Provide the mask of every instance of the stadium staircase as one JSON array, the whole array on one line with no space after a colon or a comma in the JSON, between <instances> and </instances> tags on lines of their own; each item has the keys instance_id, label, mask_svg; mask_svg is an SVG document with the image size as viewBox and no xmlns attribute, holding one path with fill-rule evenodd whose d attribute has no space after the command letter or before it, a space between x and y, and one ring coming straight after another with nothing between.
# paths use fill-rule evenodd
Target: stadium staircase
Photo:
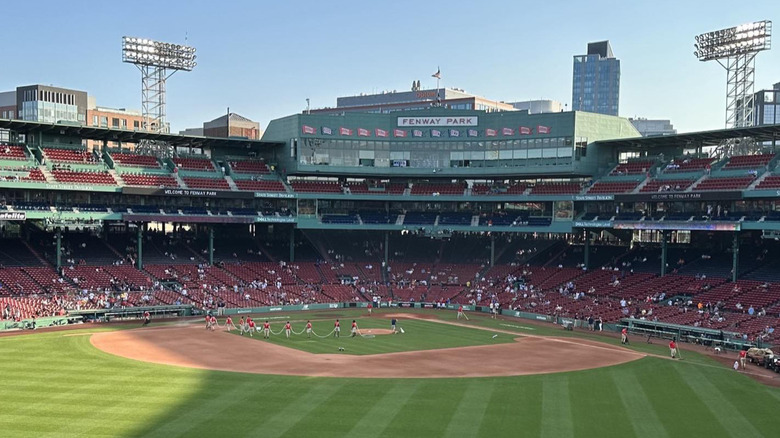
<instances>
[{"instance_id":1,"label":"stadium staircase","mask_svg":"<svg viewBox=\"0 0 780 438\"><path fill-rule=\"evenodd\" d=\"M45 178L47 183L55 183L56 181L53 175L46 165L39 165L38 167L41 172Z\"/></svg>"},{"instance_id":2,"label":"stadium staircase","mask_svg":"<svg viewBox=\"0 0 780 438\"><path fill-rule=\"evenodd\" d=\"M173 175L177 182L180 188L187 188L186 184L185 183L178 172L174 173L173 174Z\"/></svg>"},{"instance_id":3,"label":"stadium staircase","mask_svg":"<svg viewBox=\"0 0 780 438\"><path fill-rule=\"evenodd\" d=\"M687 188L686 188L684 192L692 192L694 188L695 187L700 183L706 179L708 178L709 174L705 173L695 181Z\"/></svg>"},{"instance_id":4,"label":"stadium staircase","mask_svg":"<svg viewBox=\"0 0 780 438\"><path fill-rule=\"evenodd\" d=\"M635 193L640 193L640 191L653 179L651 178L645 178L636 188L629 193L637 194Z\"/></svg>"},{"instance_id":5,"label":"stadium staircase","mask_svg":"<svg viewBox=\"0 0 780 438\"><path fill-rule=\"evenodd\" d=\"M21 239L22 244L30 251L40 263L43 267L44 266L48 265L48 262L31 246L29 242L23 239Z\"/></svg>"},{"instance_id":6,"label":"stadium staircase","mask_svg":"<svg viewBox=\"0 0 780 438\"><path fill-rule=\"evenodd\" d=\"M238 191L239 189L235 183L235 182L231 176L227 175L224 176L224 177L230 187L231 191Z\"/></svg>"},{"instance_id":7,"label":"stadium staircase","mask_svg":"<svg viewBox=\"0 0 780 438\"><path fill-rule=\"evenodd\" d=\"M762 174L745 189L745 191L754 190L755 190L757 186L767 178L767 177L772 175L772 173L767 171Z\"/></svg>"},{"instance_id":8,"label":"stadium staircase","mask_svg":"<svg viewBox=\"0 0 780 438\"><path fill-rule=\"evenodd\" d=\"M398 215L395 225L402 225L404 224L405 216L404 214L399 214L401 215Z\"/></svg>"},{"instance_id":9,"label":"stadium staircase","mask_svg":"<svg viewBox=\"0 0 780 438\"><path fill-rule=\"evenodd\" d=\"M122 178L120 174L114 169L109 168L107 171L113 178L117 183L117 184L121 186L125 186L125 182Z\"/></svg>"}]
</instances>

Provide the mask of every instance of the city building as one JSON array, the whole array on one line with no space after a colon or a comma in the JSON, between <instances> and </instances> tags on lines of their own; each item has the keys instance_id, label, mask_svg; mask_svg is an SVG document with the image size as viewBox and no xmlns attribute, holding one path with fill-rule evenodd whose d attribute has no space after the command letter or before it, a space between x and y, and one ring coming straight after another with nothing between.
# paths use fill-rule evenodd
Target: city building
<instances>
[{"instance_id":1,"label":"city building","mask_svg":"<svg viewBox=\"0 0 780 438\"><path fill-rule=\"evenodd\" d=\"M196 136L202 136L204 135L204 131L202 127L197 127L199 128L187 128L178 132L179 135Z\"/></svg>"},{"instance_id":2,"label":"city building","mask_svg":"<svg viewBox=\"0 0 780 438\"><path fill-rule=\"evenodd\" d=\"M259 123L235 113L228 113L208 122L204 122L202 131L200 135L204 135L208 137L219 137L226 138L230 137L241 138L245 138L253 140L257 140L262 136L263 132L260 128Z\"/></svg>"},{"instance_id":3,"label":"city building","mask_svg":"<svg viewBox=\"0 0 780 438\"><path fill-rule=\"evenodd\" d=\"M517 110L522 111L526 111L530 114L536 114L560 112L564 110L564 105L557 101L551 100L539 100L520 101L509 103Z\"/></svg>"},{"instance_id":4,"label":"city building","mask_svg":"<svg viewBox=\"0 0 780 438\"><path fill-rule=\"evenodd\" d=\"M630 121L643 137L670 135L677 135L677 131L673 126L670 120L666 119L629 118Z\"/></svg>"},{"instance_id":5,"label":"city building","mask_svg":"<svg viewBox=\"0 0 780 438\"><path fill-rule=\"evenodd\" d=\"M462 89L453 88L423 89L416 86L410 91L389 91L373 94L362 94L355 96L337 97L337 104L335 108L329 108L311 109L309 113L330 114L340 114L350 112L379 113L387 113L399 111L428 109L434 107L441 107L458 110L479 110L488 112L505 111L515 111L513 105L505 102L493 100L467 92Z\"/></svg>"},{"instance_id":6,"label":"city building","mask_svg":"<svg viewBox=\"0 0 780 438\"><path fill-rule=\"evenodd\" d=\"M94 127L139 131L143 130L143 117L140 111L136 110L130 110L123 108L116 109L114 108L100 107L96 105L94 97L90 96L88 99L89 105L87 112L88 125ZM109 147L119 147L120 145L115 142L104 142L89 140L85 143L89 151L98 148L102 145ZM126 144L122 144L121 147L134 147L134 145Z\"/></svg>"},{"instance_id":7,"label":"city building","mask_svg":"<svg viewBox=\"0 0 780 438\"><path fill-rule=\"evenodd\" d=\"M573 65L572 109L576 110L617 116L619 112L620 66L620 60L614 57L609 41L601 41L587 44L587 54L574 56Z\"/></svg>"},{"instance_id":8,"label":"city building","mask_svg":"<svg viewBox=\"0 0 780 438\"><path fill-rule=\"evenodd\" d=\"M754 96L754 126L780 124L780 82L774 84L773 89L757 91Z\"/></svg>"},{"instance_id":9,"label":"city building","mask_svg":"<svg viewBox=\"0 0 780 438\"><path fill-rule=\"evenodd\" d=\"M86 124L87 98L87 92L43 85L18 86L15 91L0 93L0 118L17 119L28 121L51 123L57 123L61 122L70 123Z\"/></svg>"}]
</instances>

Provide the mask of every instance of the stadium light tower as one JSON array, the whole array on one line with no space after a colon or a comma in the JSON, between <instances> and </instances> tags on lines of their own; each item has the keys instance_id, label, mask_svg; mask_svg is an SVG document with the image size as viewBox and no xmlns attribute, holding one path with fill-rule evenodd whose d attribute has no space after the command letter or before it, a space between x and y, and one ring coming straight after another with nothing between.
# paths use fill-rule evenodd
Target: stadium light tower
<instances>
[{"instance_id":1,"label":"stadium light tower","mask_svg":"<svg viewBox=\"0 0 780 438\"><path fill-rule=\"evenodd\" d=\"M168 43L142 38L123 36L122 41L122 58L123 62L134 64L141 72L142 80L142 104L143 130L156 133L169 133L169 128L166 119L166 80L179 70L190 71L196 66L196 49L190 46ZM155 141L145 141L138 145L139 149L146 153L158 154L162 156L169 156L172 152L168 146Z\"/></svg>"},{"instance_id":2,"label":"stadium light tower","mask_svg":"<svg viewBox=\"0 0 780 438\"><path fill-rule=\"evenodd\" d=\"M694 55L701 61L716 61L727 70L727 89L726 128L737 128L754 126L754 86L755 58L758 52L771 49L771 37L772 21L765 20L705 33L695 37L696 41ZM734 151L735 143L726 149L719 152L725 153L732 152L751 152L747 150ZM749 148L750 141L741 141L739 149Z\"/></svg>"}]
</instances>

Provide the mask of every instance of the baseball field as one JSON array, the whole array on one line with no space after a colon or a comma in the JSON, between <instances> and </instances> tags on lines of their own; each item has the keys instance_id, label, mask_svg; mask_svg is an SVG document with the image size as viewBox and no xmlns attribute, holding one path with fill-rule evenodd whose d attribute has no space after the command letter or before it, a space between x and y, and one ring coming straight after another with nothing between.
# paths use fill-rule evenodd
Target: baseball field
<instances>
[{"instance_id":1,"label":"baseball field","mask_svg":"<svg viewBox=\"0 0 780 438\"><path fill-rule=\"evenodd\" d=\"M0 338L0 434L5 437L138 436L370 437L509 436L679 437L711 436L768 437L780 435L780 389L766 386L703 355L684 350L684 360L670 360L665 343L639 343L623 349L616 337L605 337L528 324L520 320L494 320L473 314L470 321L455 321L454 312L419 312L395 315L403 334L387 334L391 315L387 312L368 318L363 311L341 311L272 316L272 332L279 333L289 318L294 329L290 339L278 333L265 341L258 332L251 338L232 333L205 330L200 320L189 323L89 327ZM333 338L332 330L335 318L342 319L341 338ZM351 320L356 319L361 334L350 338ZM313 336L302 333L307 318L313 321Z\"/></svg>"}]
</instances>

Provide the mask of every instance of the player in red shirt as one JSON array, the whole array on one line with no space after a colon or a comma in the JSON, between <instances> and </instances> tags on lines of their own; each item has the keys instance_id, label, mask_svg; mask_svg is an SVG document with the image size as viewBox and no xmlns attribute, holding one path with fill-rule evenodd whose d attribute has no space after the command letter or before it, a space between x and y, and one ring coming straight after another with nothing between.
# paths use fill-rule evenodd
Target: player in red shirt
<instances>
[{"instance_id":1,"label":"player in red shirt","mask_svg":"<svg viewBox=\"0 0 780 438\"><path fill-rule=\"evenodd\" d=\"M355 320L352 321L351 333L351 337L356 337L358 328Z\"/></svg>"},{"instance_id":2,"label":"player in red shirt","mask_svg":"<svg viewBox=\"0 0 780 438\"><path fill-rule=\"evenodd\" d=\"M214 331L217 326L217 321L216 317L212 315L210 318L211 327L211 331Z\"/></svg>"},{"instance_id":3,"label":"player in red shirt","mask_svg":"<svg viewBox=\"0 0 780 438\"><path fill-rule=\"evenodd\" d=\"M247 327L243 316L241 316L239 321L239 325L240 335L243 335L247 331L246 328Z\"/></svg>"},{"instance_id":4,"label":"player in red shirt","mask_svg":"<svg viewBox=\"0 0 780 438\"><path fill-rule=\"evenodd\" d=\"M206 327L205 325L206 330L212 329L211 328L211 316L208 314L206 314L205 317Z\"/></svg>"},{"instance_id":5,"label":"player in red shirt","mask_svg":"<svg viewBox=\"0 0 780 438\"><path fill-rule=\"evenodd\" d=\"M311 339L312 325L310 321L307 321L306 328L307 337Z\"/></svg>"},{"instance_id":6,"label":"player in red shirt","mask_svg":"<svg viewBox=\"0 0 780 438\"><path fill-rule=\"evenodd\" d=\"M145 311L143 315L144 323L143 321L143 326L145 326L149 324L150 322L150 313L147 311Z\"/></svg>"},{"instance_id":7,"label":"player in red shirt","mask_svg":"<svg viewBox=\"0 0 780 438\"><path fill-rule=\"evenodd\" d=\"M672 358L675 359L677 354L677 346L675 340L673 340L675 339L671 340L669 344L670 352Z\"/></svg>"},{"instance_id":8,"label":"player in red shirt","mask_svg":"<svg viewBox=\"0 0 780 438\"><path fill-rule=\"evenodd\" d=\"M627 328L623 328L621 332L621 344L629 344L629 341L627 335Z\"/></svg>"},{"instance_id":9,"label":"player in red shirt","mask_svg":"<svg viewBox=\"0 0 780 438\"><path fill-rule=\"evenodd\" d=\"M372 314L372 311L373 307L372 302L369 302L367 306L369 316L373 315Z\"/></svg>"},{"instance_id":10,"label":"player in red shirt","mask_svg":"<svg viewBox=\"0 0 780 438\"><path fill-rule=\"evenodd\" d=\"M339 338L340 336L340 323L338 319L335 321L334 328L334 337Z\"/></svg>"},{"instance_id":11,"label":"player in red shirt","mask_svg":"<svg viewBox=\"0 0 780 438\"><path fill-rule=\"evenodd\" d=\"M250 337L253 337L253 333L255 330L255 323L251 318L247 318L249 327L249 331Z\"/></svg>"},{"instance_id":12,"label":"player in red shirt","mask_svg":"<svg viewBox=\"0 0 780 438\"><path fill-rule=\"evenodd\" d=\"M264 339L269 339L270 337L270 323L266 320L263 325Z\"/></svg>"},{"instance_id":13,"label":"player in red shirt","mask_svg":"<svg viewBox=\"0 0 780 438\"><path fill-rule=\"evenodd\" d=\"M459 305L457 313L457 319L460 319L462 315L463 316L465 317L465 314L463 312L463 306L461 305Z\"/></svg>"},{"instance_id":14,"label":"player in red shirt","mask_svg":"<svg viewBox=\"0 0 780 438\"><path fill-rule=\"evenodd\" d=\"M289 321L288 320L284 327L285 329L286 338L289 339L290 337L291 329L291 325Z\"/></svg>"},{"instance_id":15,"label":"player in red shirt","mask_svg":"<svg viewBox=\"0 0 780 438\"><path fill-rule=\"evenodd\" d=\"M741 350L739 353L739 362L742 369L743 370L745 369L746 357L746 350Z\"/></svg>"},{"instance_id":16,"label":"player in red shirt","mask_svg":"<svg viewBox=\"0 0 780 438\"><path fill-rule=\"evenodd\" d=\"M231 316L228 316L225 323L226 330L229 332L231 331L231 328L235 328L234 324L233 324Z\"/></svg>"}]
</instances>

